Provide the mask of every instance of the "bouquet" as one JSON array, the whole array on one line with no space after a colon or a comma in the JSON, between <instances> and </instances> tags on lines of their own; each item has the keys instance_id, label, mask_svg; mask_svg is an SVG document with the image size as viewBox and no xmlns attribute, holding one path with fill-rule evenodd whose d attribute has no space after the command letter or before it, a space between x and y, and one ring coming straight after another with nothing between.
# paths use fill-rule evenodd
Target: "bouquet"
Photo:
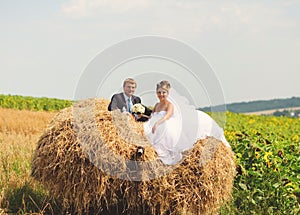
<instances>
[{"instance_id":1,"label":"bouquet","mask_svg":"<svg viewBox=\"0 0 300 215\"><path fill-rule=\"evenodd\" d=\"M136 105L135 103L132 107L132 113L140 114L144 114L145 112L145 108L142 104L138 103Z\"/></svg>"}]
</instances>

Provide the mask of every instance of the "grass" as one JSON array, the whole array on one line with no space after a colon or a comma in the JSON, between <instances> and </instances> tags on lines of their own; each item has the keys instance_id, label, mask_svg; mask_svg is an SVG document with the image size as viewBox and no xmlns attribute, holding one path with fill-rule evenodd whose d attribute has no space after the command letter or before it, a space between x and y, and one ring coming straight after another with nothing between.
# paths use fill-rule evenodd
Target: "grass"
<instances>
[{"instance_id":1,"label":"grass","mask_svg":"<svg viewBox=\"0 0 300 215\"><path fill-rule=\"evenodd\" d=\"M54 113L46 112L37 112L21 110L0 109L0 214L8 213L19 214L24 214L33 213L42 214L46 211L51 211L55 207L49 204L55 205L45 190L43 190L41 186L30 177L32 156L36 146L36 143L50 119L53 117Z\"/></svg>"}]
</instances>

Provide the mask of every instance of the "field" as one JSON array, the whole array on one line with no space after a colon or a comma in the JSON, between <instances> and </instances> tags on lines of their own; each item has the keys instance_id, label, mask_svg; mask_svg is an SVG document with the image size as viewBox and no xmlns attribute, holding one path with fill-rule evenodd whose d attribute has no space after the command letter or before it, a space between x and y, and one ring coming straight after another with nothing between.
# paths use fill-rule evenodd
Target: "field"
<instances>
[{"instance_id":1,"label":"field","mask_svg":"<svg viewBox=\"0 0 300 215\"><path fill-rule=\"evenodd\" d=\"M300 170L300 161L299 157L300 151L300 119L295 119L284 117L256 116L228 113L225 133L226 137L231 144L236 157L237 174L235 180L232 203L223 207L220 214L300 214L300 192L299 188ZM29 213L42 214L57 214L60 206L41 185L30 177L32 157L37 141L47 124L55 114L55 109L53 112L26 110L16 110L4 108L0 108L0 214L10 213L25 214Z\"/></svg>"},{"instance_id":2,"label":"field","mask_svg":"<svg viewBox=\"0 0 300 215\"><path fill-rule=\"evenodd\" d=\"M231 144L236 156L237 174L233 193L234 197L233 206L229 211L235 211L235 214L299 214L300 210L300 206L299 202L300 198L299 182L300 176L300 146L299 142L300 126L300 119L282 117L246 115L227 113L227 125L225 131L226 137Z\"/></svg>"},{"instance_id":3,"label":"field","mask_svg":"<svg viewBox=\"0 0 300 215\"><path fill-rule=\"evenodd\" d=\"M284 108L274 109L261 111L249 112L243 114L252 115L273 115L274 112L279 111L286 111L284 110L293 111L299 111L300 109L300 107L293 107L289 108Z\"/></svg>"},{"instance_id":4,"label":"field","mask_svg":"<svg viewBox=\"0 0 300 215\"><path fill-rule=\"evenodd\" d=\"M32 155L39 137L49 121L54 115L56 113L50 112L38 112L23 110L4 109L0 108L0 214L6 211L17 213L17 212L24 213L28 212L27 210L39 211L43 211L42 201L45 201L46 193L43 191L41 186L30 178Z\"/></svg>"}]
</instances>

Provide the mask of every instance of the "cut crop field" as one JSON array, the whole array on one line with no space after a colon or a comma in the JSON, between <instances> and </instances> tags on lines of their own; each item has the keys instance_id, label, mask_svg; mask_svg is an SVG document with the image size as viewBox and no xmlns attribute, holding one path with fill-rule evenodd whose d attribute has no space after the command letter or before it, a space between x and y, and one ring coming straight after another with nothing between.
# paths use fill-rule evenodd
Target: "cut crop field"
<instances>
[{"instance_id":1,"label":"cut crop field","mask_svg":"<svg viewBox=\"0 0 300 215\"><path fill-rule=\"evenodd\" d=\"M18 213L43 212L45 207L49 204L50 200L46 199L47 195L40 185L31 178L31 160L38 140L44 129L55 113L51 112L40 112L24 110L17 110L0 108L0 214L5 212L14 213Z\"/></svg>"}]
</instances>

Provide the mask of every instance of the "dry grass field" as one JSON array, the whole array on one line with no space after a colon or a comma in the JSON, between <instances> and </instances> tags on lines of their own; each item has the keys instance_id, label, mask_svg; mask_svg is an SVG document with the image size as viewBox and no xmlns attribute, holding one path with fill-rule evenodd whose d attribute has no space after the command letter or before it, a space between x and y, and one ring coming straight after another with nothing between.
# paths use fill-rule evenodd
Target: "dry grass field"
<instances>
[{"instance_id":1,"label":"dry grass field","mask_svg":"<svg viewBox=\"0 0 300 215\"><path fill-rule=\"evenodd\" d=\"M251 112L247 112L243 114L250 115L272 115L274 112L279 111L286 111L284 110L293 111L300 110L300 107L293 107L289 108L284 108L274 109L261 111Z\"/></svg>"},{"instance_id":2,"label":"dry grass field","mask_svg":"<svg viewBox=\"0 0 300 215\"><path fill-rule=\"evenodd\" d=\"M28 208L28 201L24 198L32 198L32 200L30 204L35 205L35 203L32 195L26 195L32 191L33 195L35 191L27 189L41 189L37 183L30 177L32 155L36 147L36 144L47 124L55 114L54 112L41 112L7 109L0 108L0 214L4 214L4 212L15 213L28 213L27 208ZM16 207L20 207L19 211L9 211ZM42 211L42 208L35 210L38 211Z\"/></svg>"}]
</instances>

